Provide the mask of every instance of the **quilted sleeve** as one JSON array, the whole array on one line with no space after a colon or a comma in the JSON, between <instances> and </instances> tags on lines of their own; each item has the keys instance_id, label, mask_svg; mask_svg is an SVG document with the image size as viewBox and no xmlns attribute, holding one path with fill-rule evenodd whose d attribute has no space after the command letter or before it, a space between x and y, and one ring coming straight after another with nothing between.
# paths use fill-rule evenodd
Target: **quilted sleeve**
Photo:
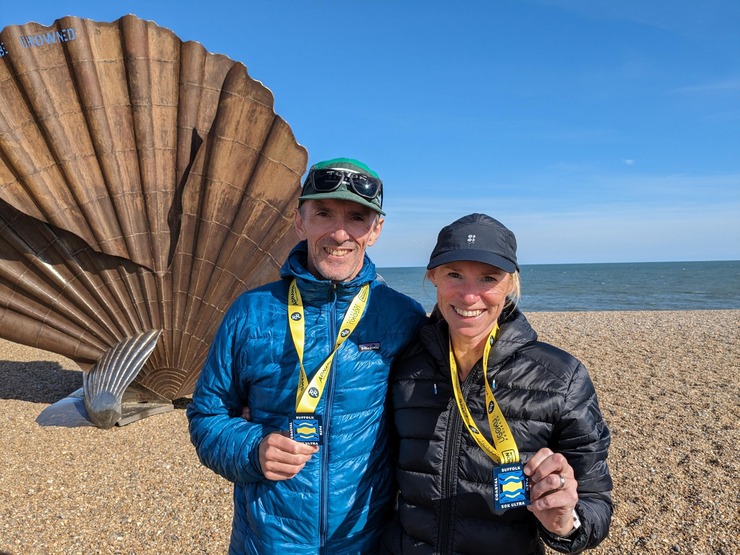
<instances>
[{"instance_id":1,"label":"quilted sleeve","mask_svg":"<svg viewBox=\"0 0 740 555\"><path fill-rule=\"evenodd\" d=\"M557 427L555 451L563 454L573 468L578 484L578 493L579 499L576 509L582 525L572 537L564 540L559 538L540 526L542 538L551 547L561 552L576 553L596 546L607 536L613 512L611 490L613 486L606 460L610 443L610 432L602 416L593 384L585 368L578 363L569 385L561 419Z\"/></svg>"},{"instance_id":2,"label":"quilted sleeve","mask_svg":"<svg viewBox=\"0 0 740 555\"><path fill-rule=\"evenodd\" d=\"M241 417L242 408L246 403L238 377L237 364L240 354L240 329L244 324L245 318L238 316L243 309L237 301L226 314L218 330L195 388L192 402L187 409L191 440L202 463L221 476L234 483L247 483L265 479L259 464L258 454L259 442L272 430L246 420Z\"/></svg>"}]
</instances>

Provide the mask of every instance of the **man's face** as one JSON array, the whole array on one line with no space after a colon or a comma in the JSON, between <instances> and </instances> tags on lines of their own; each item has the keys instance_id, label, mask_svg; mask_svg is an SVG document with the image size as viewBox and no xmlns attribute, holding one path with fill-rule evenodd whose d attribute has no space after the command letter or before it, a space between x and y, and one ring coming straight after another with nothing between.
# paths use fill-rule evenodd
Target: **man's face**
<instances>
[{"instance_id":1,"label":"man's face","mask_svg":"<svg viewBox=\"0 0 740 555\"><path fill-rule=\"evenodd\" d=\"M295 227L300 238L308 241L308 269L315 277L339 282L348 281L356 277L362 267L366 249L377 241L384 221L376 211L354 202L335 199L323 199L319 200L305 200L295 214Z\"/></svg>"}]
</instances>

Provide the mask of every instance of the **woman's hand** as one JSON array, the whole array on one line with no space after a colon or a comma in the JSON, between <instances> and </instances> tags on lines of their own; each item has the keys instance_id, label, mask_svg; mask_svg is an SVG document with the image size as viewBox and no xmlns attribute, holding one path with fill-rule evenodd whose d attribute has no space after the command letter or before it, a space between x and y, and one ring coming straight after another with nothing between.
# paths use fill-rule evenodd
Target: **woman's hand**
<instances>
[{"instance_id":1,"label":"woman's hand","mask_svg":"<svg viewBox=\"0 0 740 555\"><path fill-rule=\"evenodd\" d=\"M578 500L577 485L573 470L564 456L558 453L554 453L548 448L542 448L528 461L523 470L530 480L530 498L531 502L528 508L546 529L558 536L566 536L574 529L573 510Z\"/></svg>"}]
</instances>

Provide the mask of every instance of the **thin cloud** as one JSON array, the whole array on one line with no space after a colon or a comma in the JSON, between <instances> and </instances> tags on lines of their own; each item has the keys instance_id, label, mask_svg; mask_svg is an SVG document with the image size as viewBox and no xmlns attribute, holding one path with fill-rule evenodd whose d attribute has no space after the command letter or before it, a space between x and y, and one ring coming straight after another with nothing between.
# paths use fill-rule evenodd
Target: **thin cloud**
<instances>
[{"instance_id":1,"label":"thin cloud","mask_svg":"<svg viewBox=\"0 0 740 555\"><path fill-rule=\"evenodd\" d=\"M485 194L471 183L447 197L396 197L388 207L388 215L381 240L370 254L379 266L424 266L441 227L468 213L484 212L499 219L516 233L524 263L606 262L664 260L740 259L740 174L729 175L587 176L577 186L544 188L535 193L528 187L508 186L505 192L488 186Z\"/></svg>"},{"instance_id":2,"label":"thin cloud","mask_svg":"<svg viewBox=\"0 0 740 555\"><path fill-rule=\"evenodd\" d=\"M740 92L740 78L723 80L702 84L679 87L673 90L674 93L685 94L715 94L736 93Z\"/></svg>"},{"instance_id":3,"label":"thin cloud","mask_svg":"<svg viewBox=\"0 0 740 555\"><path fill-rule=\"evenodd\" d=\"M441 227L468 213L485 212L499 219L516 233L522 264L691 260L715 260L740 259L740 220L736 217L740 210L740 201L733 203L714 203L695 206L666 204L662 206L627 203L609 203L593 209L581 208L561 211L523 210L507 203L438 207L426 213L420 210L408 211L396 205L391 219L386 221L382 238L369 254L379 267L410 266L424 266Z\"/></svg>"}]
</instances>

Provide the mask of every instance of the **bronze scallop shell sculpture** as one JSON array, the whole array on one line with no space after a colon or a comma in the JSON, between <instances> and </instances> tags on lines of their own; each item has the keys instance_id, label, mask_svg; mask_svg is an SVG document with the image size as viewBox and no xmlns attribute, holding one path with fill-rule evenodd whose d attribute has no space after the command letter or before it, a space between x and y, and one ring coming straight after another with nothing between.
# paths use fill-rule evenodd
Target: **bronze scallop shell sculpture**
<instances>
[{"instance_id":1,"label":"bronze scallop shell sculpture","mask_svg":"<svg viewBox=\"0 0 740 555\"><path fill-rule=\"evenodd\" d=\"M77 412L101 429L143 416L191 394L215 330L229 304L239 293L275 278L286 254L296 241L291 222L307 160L306 150L297 143L289 126L274 113L272 92L248 75L245 66L224 56L211 54L196 42L184 42L168 30L130 15L108 24L67 16L46 27L33 23L5 27L0 36L0 337L60 354L76 362L85 371ZM41 414L39 423L55 424L55 416Z\"/></svg>"}]
</instances>

